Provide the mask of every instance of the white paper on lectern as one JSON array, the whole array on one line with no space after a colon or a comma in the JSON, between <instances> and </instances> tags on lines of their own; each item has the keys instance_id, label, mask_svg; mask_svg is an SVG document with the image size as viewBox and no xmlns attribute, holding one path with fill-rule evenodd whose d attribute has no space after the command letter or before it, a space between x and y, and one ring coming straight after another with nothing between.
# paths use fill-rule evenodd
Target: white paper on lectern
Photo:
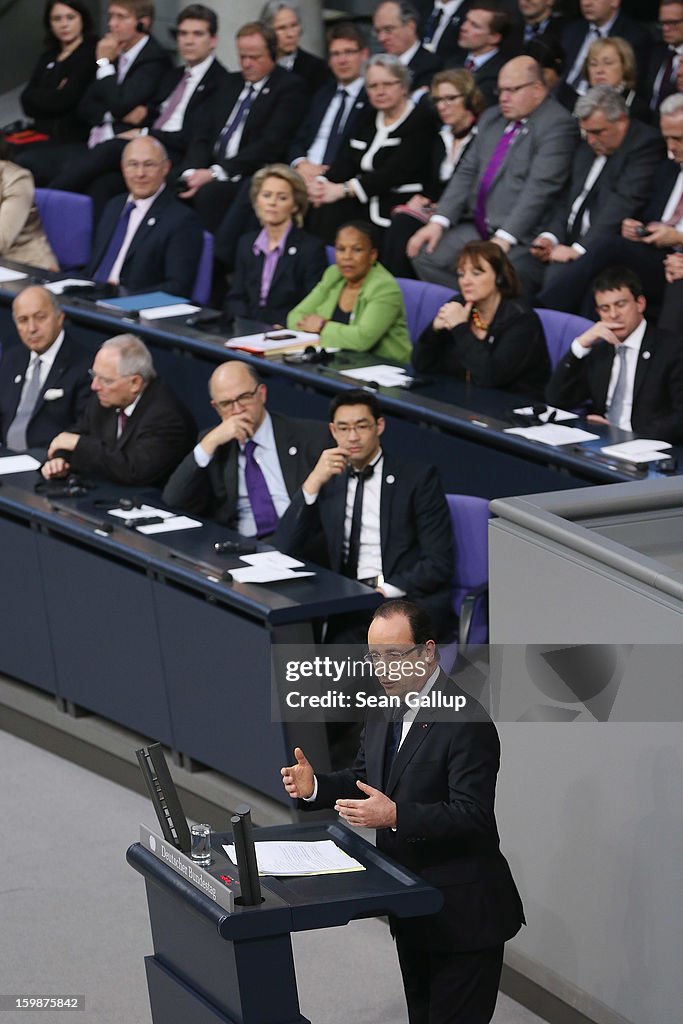
<instances>
[{"instance_id":1,"label":"white paper on lectern","mask_svg":"<svg viewBox=\"0 0 683 1024\"><path fill-rule=\"evenodd\" d=\"M2 283L15 281L24 279L28 277L27 273L12 269L4 266L0 266L0 282Z\"/></svg>"},{"instance_id":2,"label":"white paper on lectern","mask_svg":"<svg viewBox=\"0 0 683 1024\"><path fill-rule=\"evenodd\" d=\"M314 576L314 572L309 571L299 572L286 568L280 568L268 563L262 565L231 569L230 573L235 582L246 584L279 582Z\"/></svg>"},{"instance_id":3,"label":"white paper on lectern","mask_svg":"<svg viewBox=\"0 0 683 1024\"><path fill-rule=\"evenodd\" d=\"M669 442L645 439L635 439L630 441L608 446L601 448L601 452L611 457L626 460L637 464L663 460L670 457L668 451L672 446Z\"/></svg>"},{"instance_id":4,"label":"white paper on lectern","mask_svg":"<svg viewBox=\"0 0 683 1024\"><path fill-rule=\"evenodd\" d=\"M181 515L179 516L172 516L168 518L164 518L163 522L159 523L144 525L137 528L137 532L148 535L171 532L201 527L203 524L199 521L186 516Z\"/></svg>"},{"instance_id":5,"label":"white paper on lectern","mask_svg":"<svg viewBox=\"0 0 683 1024\"><path fill-rule=\"evenodd\" d=\"M117 508L108 510L108 514L122 519L126 521L155 516L164 519L172 518L175 513L144 504L140 506L132 509L123 509Z\"/></svg>"},{"instance_id":6,"label":"white paper on lectern","mask_svg":"<svg viewBox=\"0 0 683 1024\"><path fill-rule=\"evenodd\" d=\"M277 841L255 842L256 855L259 875L288 876L314 875L366 870L364 866L341 849L331 839L311 842ZM235 845L229 844L222 847L232 862L236 864Z\"/></svg>"},{"instance_id":7,"label":"white paper on lectern","mask_svg":"<svg viewBox=\"0 0 683 1024\"><path fill-rule=\"evenodd\" d=\"M404 368L388 364L375 365L342 371L344 376L359 380L374 382L382 386L404 386L415 379L408 374Z\"/></svg>"},{"instance_id":8,"label":"white paper on lectern","mask_svg":"<svg viewBox=\"0 0 683 1024\"><path fill-rule=\"evenodd\" d=\"M547 406L544 412L538 413L538 418L544 423L548 422L551 415L555 414L553 421L559 423L578 418L578 414L552 406ZM524 416L531 416L535 414L532 406L513 409L513 413Z\"/></svg>"}]
</instances>

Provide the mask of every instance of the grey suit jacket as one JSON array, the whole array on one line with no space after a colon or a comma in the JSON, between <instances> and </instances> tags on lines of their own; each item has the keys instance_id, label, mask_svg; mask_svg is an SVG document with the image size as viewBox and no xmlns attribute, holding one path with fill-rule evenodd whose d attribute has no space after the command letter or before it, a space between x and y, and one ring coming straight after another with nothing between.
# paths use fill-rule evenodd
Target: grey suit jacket
<instances>
[{"instance_id":1,"label":"grey suit jacket","mask_svg":"<svg viewBox=\"0 0 683 1024\"><path fill-rule=\"evenodd\" d=\"M580 138L575 119L555 100L549 95L526 120L494 177L487 199L487 216L492 234L499 229L507 232L522 244L529 244L547 222L557 199L568 181L573 155ZM508 123L497 107L486 110L480 119L477 134L439 201L436 213L448 219L452 227L462 220L471 220L475 211L480 184L490 160Z\"/></svg>"}]
</instances>

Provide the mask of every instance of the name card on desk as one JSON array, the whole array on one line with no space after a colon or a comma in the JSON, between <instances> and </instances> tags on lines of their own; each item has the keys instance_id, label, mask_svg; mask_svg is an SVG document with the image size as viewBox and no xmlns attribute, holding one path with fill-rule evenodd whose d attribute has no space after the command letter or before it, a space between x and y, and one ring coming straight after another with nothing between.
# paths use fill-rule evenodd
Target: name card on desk
<instances>
[{"instance_id":1,"label":"name card on desk","mask_svg":"<svg viewBox=\"0 0 683 1024\"><path fill-rule=\"evenodd\" d=\"M140 824L140 842L143 847L151 851L159 860L217 904L229 912L234 911L234 896L232 890L226 886L221 884L211 875L188 857L143 824Z\"/></svg>"}]
</instances>

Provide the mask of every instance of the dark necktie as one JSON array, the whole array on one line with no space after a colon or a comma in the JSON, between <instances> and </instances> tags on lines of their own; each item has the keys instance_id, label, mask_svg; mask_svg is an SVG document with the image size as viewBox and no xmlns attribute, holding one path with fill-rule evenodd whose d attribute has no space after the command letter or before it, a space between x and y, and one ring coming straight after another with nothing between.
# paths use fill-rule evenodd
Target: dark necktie
<instances>
[{"instance_id":1,"label":"dark necktie","mask_svg":"<svg viewBox=\"0 0 683 1024\"><path fill-rule=\"evenodd\" d=\"M430 43L439 27L442 18L445 12L442 7L434 7L425 25L422 42L426 44Z\"/></svg>"},{"instance_id":2,"label":"dark necktie","mask_svg":"<svg viewBox=\"0 0 683 1024\"><path fill-rule=\"evenodd\" d=\"M337 111L331 127L330 132L324 153L322 163L328 166L331 165L338 152L342 137L345 111L348 94L345 89L339 88L336 93L339 103Z\"/></svg>"},{"instance_id":3,"label":"dark necktie","mask_svg":"<svg viewBox=\"0 0 683 1024\"><path fill-rule=\"evenodd\" d=\"M278 523L277 513L263 473L255 457L255 449L259 446L250 438L245 445L245 481L248 495L257 529L257 537L261 537L273 533Z\"/></svg>"},{"instance_id":4,"label":"dark necktie","mask_svg":"<svg viewBox=\"0 0 683 1024\"><path fill-rule=\"evenodd\" d=\"M226 159L227 150L231 138L246 119L251 105L255 97L254 85L250 84L248 90L236 110L234 108L214 147L215 155L220 159Z\"/></svg>"},{"instance_id":5,"label":"dark necktie","mask_svg":"<svg viewBox=\"0 0 683 1024\"><path fill-rule=\"evenodd\" d=\"M468 57L464 63L464 70L471 72L474 72L476 69L476 64L474 59Z\"/></svg>"},{"instance_id":6,"label":"dark necktie","mask_svg":"<svg viewBox=\"0 0 683 1024\"><path fill-rule=\"evenodd\" d=\"M156 130L162 129L167 123L182 101L191 78L190 70L186 70L177 85L168 98L168 101L164 109L154 122L152 127Z\"/></svg>"},{"instance_id":7,"label":"dark necktie","mask_svg":"<svg viewBox=\"0 0 683 1024\"><path fill-rule=\"evenodd\" d=\"M27 427L32 416L41 391L40 378L40 369L41 361L39 357L34 360L30 375L27 368L25 383L15 416L8 429L7 436L7 447L16 451L24 451L27 447Z\"/></svg>"},{"instance_id":8,"label":"dark necktie","mask_svg":"<svg viewBox=\"0 0 683 1024\"><path fill-rule=\"evenodd\" d=\"M670 50L663 72L660 83L658 92L654 98L654 102L652 108L656 110L667 97L676 91L675 78L673 73L674 61L676 57L676 50Z\"/></svg>"},{"instance_id":9,"label":"dark necktie","mask_svg":"<svg viewBox=\"0 0 683 1024\"><path fill-rule=\"evenodd\" d=\"M402 733L404 718L409 708L404 702L400 707L393 709L392 715L387 734L387 740L385 750L383 777L384 791L386 789L391 770L399 747Z\"/></svg>"},{"instance_id":10,"label":"dark necktie","mask_svg":"<svg viewBox=\"0 0 683 1024\"><path fill-rule=\"evenodd\" d=\"M121 437L125 430L128 422L129 417L123 409L118 410L118 422L117 439Z\"/></svg>"},{"instance_id":11,"label":"dark necktie","mask_svg":"<svg viewBox=\"0 0 683 1024\"><path fill-rule=\"evenodd\" d=\"M373 474L375 465L369 465L358 471L349 468L347 486L350 480L355 478L357 481L353 507L348 552L342 568L342 574L352 579L357 579L360 546L360 539L362 520L362 509L365 480L369 479Z\"/></svg>"},{"instance_id":12,"label":"dark necktie","mask_svg":"<svg viewBox=\"0 0 683 1024\"><path fill-rule=\"evenodd\" d=\"M509 130L504 131L483 173L478 192L476 205L473 217L475 226L483 239L488 239L490 231L486 213L486 202L495 177L506 156L508 151L518 134L522 126L522 121L515 121Z\"/></svg>"},{"instance_id":13,"label":"dark necktie","mask_svg":"<svg viewBox=\"0 0 683 1024\"><path fill-rule=\"evenodd\" d=\"M134 201L128 201L124 207L110 239L103 257L94 274L94 279L99 282L107 282L120 251L126 235L130 216L136 205Z\"/></svg>"}]
</instances>

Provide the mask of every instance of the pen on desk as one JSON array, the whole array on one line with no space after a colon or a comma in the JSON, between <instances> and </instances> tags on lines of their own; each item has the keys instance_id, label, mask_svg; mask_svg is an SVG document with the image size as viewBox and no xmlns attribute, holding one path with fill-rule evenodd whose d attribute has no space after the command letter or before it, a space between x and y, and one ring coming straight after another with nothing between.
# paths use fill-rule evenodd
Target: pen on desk
<instances>
[{"instance_id":1,"label":"pen on desk","mask_svg":"<svg viewBox=\"0 0 683 1024\"><path fill-rule=\"evenodd\" d=\"M469 417L469 420L472 424L483 427L488 428L489 424L486 422L475 418Z\"/></svg>"}]
</instances>

